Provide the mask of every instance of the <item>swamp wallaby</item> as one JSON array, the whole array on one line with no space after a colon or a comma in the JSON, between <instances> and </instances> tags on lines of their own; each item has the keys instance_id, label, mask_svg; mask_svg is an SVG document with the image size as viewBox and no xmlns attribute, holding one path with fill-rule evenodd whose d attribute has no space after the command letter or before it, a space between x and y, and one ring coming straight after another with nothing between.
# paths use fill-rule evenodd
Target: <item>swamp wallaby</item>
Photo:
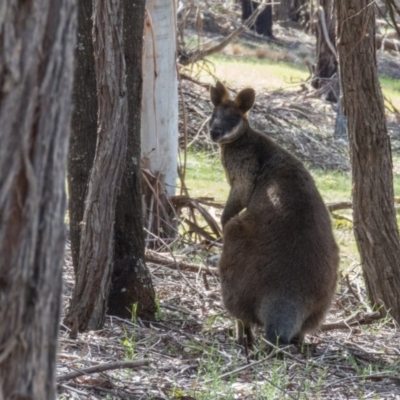
<instances>
[{"instance_id":1,"label":"swamp wallaby","mask_svg":"<svg viewBox=\"0 0 400 400\"><path fill-rule=\"evenodd\" d=\"M328 212L311 176L299 160L268 138L266 134L255 131L249 125L247 114L254 104L255 92L250 88L242 90L234 100L230 100L229 93L221 83L217 82L216 86L211 88L210 94L214 109L209 123L211 139L220 145L222 162L231 188L222 216L224 243L219 265L224 305L228 311L238 319L238 338L241 342L245 333L250 345L252 341L251 324L264 325L266 338L269 342L286 344L302 340L305 334L318 328L330 306L335 291L339 258Z\"/></svg>"}]
</instances>

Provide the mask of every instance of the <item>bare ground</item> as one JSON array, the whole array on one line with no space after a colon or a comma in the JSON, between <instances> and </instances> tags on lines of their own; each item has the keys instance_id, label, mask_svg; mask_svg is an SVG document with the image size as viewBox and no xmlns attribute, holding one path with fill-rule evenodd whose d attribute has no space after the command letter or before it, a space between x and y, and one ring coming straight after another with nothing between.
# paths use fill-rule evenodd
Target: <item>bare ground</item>
<instances>
[{"instance_id":1,"label":"bare ground","mask_svg":"<svg viewBox=\"0 0 400 400\"><path fill-rule=\"evenodd\" d=\"M60 348L58 366L58 379L71 372L122 360L146 360L148 365L130 369L107 370L101 373L92 373L58 383L59 399L70 399L244 399L400 399L400 330L390 319L381 320L366 306L366 295L361 285L358 268L342 279L324 330L308 336L304 346L276 349L271 353L266 352L260 335L255 349L250 351L236 345L232 336L234 323L222 307L218 277L202 272L178 271L165 266L149 264L160 305L159 321L155 322L122 320L108 316L104 330L80 334L77 340L68 339L68 330L62 326L60 334ZM64 270L64 311L71 295L74 280L70 250L67 242Z\"/></svg>"}]
</instances>

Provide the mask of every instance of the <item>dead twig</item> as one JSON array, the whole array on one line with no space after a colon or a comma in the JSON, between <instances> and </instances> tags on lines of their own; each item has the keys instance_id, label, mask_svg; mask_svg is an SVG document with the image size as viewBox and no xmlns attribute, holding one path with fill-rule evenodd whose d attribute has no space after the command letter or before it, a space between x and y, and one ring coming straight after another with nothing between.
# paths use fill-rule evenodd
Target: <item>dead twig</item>
<instances>
[{"instance_id":1,"label":"dead twig","mask_svg":"<svg viewBox=\"0 0 400 400\"><path fill-rule=\"evenodd\" d=\"M83 375L85 375L102 372L110 370L121 369L133 369L142 367L150 364L150 360L137 360L133 361L122 361L106 363L91 367L75 371L61 376L56 379L58 383L67 381Z\"/></svg>"}]
</instances>

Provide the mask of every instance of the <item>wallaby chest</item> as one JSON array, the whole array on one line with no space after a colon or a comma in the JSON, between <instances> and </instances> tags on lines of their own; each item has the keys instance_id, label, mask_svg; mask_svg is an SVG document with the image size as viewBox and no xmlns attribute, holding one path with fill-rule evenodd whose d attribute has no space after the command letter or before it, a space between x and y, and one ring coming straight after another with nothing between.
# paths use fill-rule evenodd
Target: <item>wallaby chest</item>
<instances>
[{"instance_id":1,"label":"wallaby chest","mask_svg":"<svg viewBox=\"0 0 400 400\"><path fill-rule=\"evenodd\" d=\"M249 186L253 185L260 170L261 166L259 157L254 152L254 147L252 143L242 140L234 143L231 143L221 146L221 158L222 164L226 173L229 184L233 187L239 185Z\"/></svg>"}]
</instances>

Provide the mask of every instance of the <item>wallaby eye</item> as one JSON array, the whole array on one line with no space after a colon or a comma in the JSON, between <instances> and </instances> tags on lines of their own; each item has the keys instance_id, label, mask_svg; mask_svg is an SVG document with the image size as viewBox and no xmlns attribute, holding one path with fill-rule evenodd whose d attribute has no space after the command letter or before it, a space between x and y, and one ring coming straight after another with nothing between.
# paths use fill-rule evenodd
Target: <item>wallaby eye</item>
<instances>
[{"instance_id":1,"label":"wallaby eye","mask_svg":"<svg viewBox=\"0 0 400 400\"><path fill-rule=\"evenodd\" d=\"M234 127L239 123L240 118L236 116L232 116L234 117L231 117L227 119L227 124L228 122L229 126L233 128Z\"/></svg>"}]
</instances>

